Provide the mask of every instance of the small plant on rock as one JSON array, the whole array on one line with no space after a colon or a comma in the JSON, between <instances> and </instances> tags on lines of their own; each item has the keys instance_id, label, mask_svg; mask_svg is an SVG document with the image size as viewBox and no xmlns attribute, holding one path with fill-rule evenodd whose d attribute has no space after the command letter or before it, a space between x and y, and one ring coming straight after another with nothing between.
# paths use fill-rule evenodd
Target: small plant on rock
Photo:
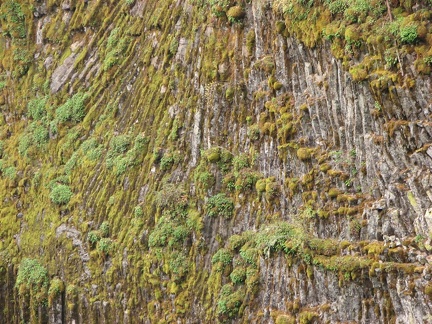
<instances>
[{"instance_id":1,"label":"small plant on rock","mask_svg":"<svg viewBox=\"0 0 432 324\"><path fill-rule=\"evenodd\" d=\"M68 186L64 184L56 184L52 189L50 194L50 198L52 202L58 205L63 205L68 204L73 194L69 186Z\"/></svg>"},{"instance_id":2,"label":"small plant on rock","mask_svg":"<svg viewBox=\"0 0 432 324\"><path fill-rule=\"evenodd\" d=\"M223 193L220 193L216 195L211 197L208 201L206 205L208 212L209 217L214 217L221 216L225 218L229 218L232 216L234 209L234 204L230 198L228 197Z\"/></svg>"}]
</instances>

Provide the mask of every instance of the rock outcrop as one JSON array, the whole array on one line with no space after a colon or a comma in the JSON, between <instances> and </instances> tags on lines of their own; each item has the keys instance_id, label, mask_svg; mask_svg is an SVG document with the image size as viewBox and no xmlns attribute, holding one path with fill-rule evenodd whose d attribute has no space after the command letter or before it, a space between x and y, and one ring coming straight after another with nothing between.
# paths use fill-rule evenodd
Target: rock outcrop
<instances>
[{"instance_id":1,"label":"rock outcrop","mask_svg":"<svg viewBox=\"0 0 432 324\"><path fill-rule=\"evenodd\" d=\"M431 43L429 2L401 3L374 4L361 6L362 1L254 1L250 2L169 0L81 1L46 1L8 0L0 5L1 36L0 41L0 183L0 322L87 323L207 323L218 322L251 323L430 323L432 304L432 210Z\"/></svg>"}]
</instances>

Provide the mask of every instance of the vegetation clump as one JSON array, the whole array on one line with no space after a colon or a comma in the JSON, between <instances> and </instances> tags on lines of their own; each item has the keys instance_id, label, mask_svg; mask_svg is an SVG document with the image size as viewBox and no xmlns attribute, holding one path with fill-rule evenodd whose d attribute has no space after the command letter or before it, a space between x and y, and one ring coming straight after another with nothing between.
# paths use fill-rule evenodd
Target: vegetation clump
<instances>
[{"instance_id":1,"label":"vegetation clump","mask_svg":"<svg viewBox=\"0 0 432 324\"><path fill-rule=\"evenodd\" d=\"M52 202L58 205L64 205L68 203L73 195L73 193L69 186L64 184L56 184L52 189L50 194L50 198Z\"/></svg>"},{"instance_id":2,"label":"vegetation clump","mask_svg":"<svg viewBox=\"0 0 432 324\"><path fill-rule=\"evenodd\" d=\"M237 23L238 22L243 18L245 17L246 13L244 9L241 6L237 5L229 8L226 14L228 18L229 22L233 23Z\"/></svg>"},{"instance_id":3,"label":"vegetation clump","mask_svg":"<svg viewBox=\"0 0 432 324\"><path fill-rule=\"evenodd\" d=\"M72 122L76 123L82 121L85 115L85 101L88 95L84 93L77 93L70 98L62 105L56 109L56 118L58 121L63 123L68 122Z\"/></svg>"},{"instance_id":4,"label":"vegetation clump","mask_svg":"<svg viewBox=\"0 0 432 324\"><path fill-rule=\"evenodd\" d=\"M36 259L25 258L21 261L18 272L17 277L15 284L15 287L19 289L20 294L29 291L34 294L41 293L42 298L47 291L49 284L49 278L47 269Z\"/></svg>"},{"instance_id":5,"label":"vegetation clump","mask_svg":"<svg viewBox=\"0 0 432 324\"><path fill-rule=\"evenodd\" d=\"M234 289L230 284L225 284L221 289L220 295L217 304L217 312L219 317L222 321L225 319L231 319L235 318L239 314L240 308L243 302L244 296L243 292L240 289L236 291Z\"/></svg>"},{"instance_id":6,"label":"vegetation clump","mask_svg":"<svg viewBox=\"0 0 432 324\"><path fill-rule=\"evenodd\" d=\"M3 30L3 34L7 37L11 37L13 39L22 39L26 38L26 31L25 16L22 10L22 8L19 2L12 0L5 0L0 7L0 20L2 23Z\"/></svg>"},{"instance_id":7,"label":"vegetation clump","mask_svg":"<svg viewBox=\"0 0 432 324\"><path fill-rule=\"evenodd\" d=\"M240 268L236 268L231 272L230 277L231 280L233 284L241 284L245 282L246 278L246 268L242 267L238 267Z\"/></svg>"},{"instance_id":8,"label":"vegetation clump","mask_svg":"<svg viewBox=\"0 0 432 324\"><path fill-rule=\"evenodd\" d=\"M208 216L213 217L217 217L222 216L222 217L227 219L232 217L234 209L234 204L231 198L227 197L224 193L220 193L216 195L209 198L206 204L207 212Z\"/></svg>"},{"instance_id":9,"label":"vegetation clump","mask_svg":"<svg viewBox=\"0 0 432 324\"><path fill-rule=\"evenodd\" d=\"M216 271L221 271L227 266L231 264L233 259L233 255L231 251L227 249L222 248L217 251L213 256L211 261L214 267L216 267Z\"/></svg>"},{"instance_id":10,"label":"vegetation clump","mask_svg":"<svg viewBox=\"0 0 432 324\"><path fill-rule=\"evenodd\" d=\"M65 290L64 282L59 278L57 277L51 280L48 292L48 301L51 306L57 297L58 298Z\"/></svg>"},{"instance_id":11,"label":"vegetation clump","mask_svg":"<svg viewBox=\"0 0 432 324\"><path fill-rule=\"evenodd\" d=\"M307 148L299 148L297 151L297 157L302 161L306 161L311 159L313 154L313 149Z\"/></svg>"}]
</instances>

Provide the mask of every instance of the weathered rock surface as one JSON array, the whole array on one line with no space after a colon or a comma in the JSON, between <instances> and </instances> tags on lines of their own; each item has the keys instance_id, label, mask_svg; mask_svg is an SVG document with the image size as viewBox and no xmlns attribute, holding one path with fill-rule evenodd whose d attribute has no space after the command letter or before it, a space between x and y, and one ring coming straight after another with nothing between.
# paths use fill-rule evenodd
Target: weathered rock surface
<instances>
[{"instance_id":1,"label":"weathered rock surface","mask_svg":"<svg viewBox=\"0 0 432 324\"><path fill-rule=\"evenodd\" d=\"M379 49L364 46L347 59L335 58L333 44L323 38L314 46L307 46L298 35L278 31L283 17L266 2L243 3L247 13L240 25L210 16L208 5L185 1L66 2L41 2L26 21L30 31L25 39L29 48L34 45L34 60L19 78L5 58L0 70L0 82L7 81L0 89L6 99L2 113L0 154L3 191L0 212L0 322L101 323L202 323L206 322L271 323L430 323L432 310L432 175L431 78L416 71L413 54L405 53L400 79L354 81L349 65L356 66L365 56L380 55ZM49 283L16 280L24 270L18 266L23 258L39 259L49 275ZM72 195L66 203L57 203L52 190L59 184L72 187ZM13 54L13 46L22 46L7 35L0 39L5 46L0 57ZM38 110L36 102L46 99Z\"/></svg>"}]
</instances>

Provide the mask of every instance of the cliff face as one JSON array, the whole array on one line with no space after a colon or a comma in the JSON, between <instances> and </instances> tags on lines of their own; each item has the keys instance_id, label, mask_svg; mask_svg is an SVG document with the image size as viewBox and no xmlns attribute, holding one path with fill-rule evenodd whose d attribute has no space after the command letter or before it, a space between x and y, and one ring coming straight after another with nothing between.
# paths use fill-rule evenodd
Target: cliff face
<instances>
[{"instance_id":1,"label":"cliff face","mask_svg":"<svg viewBox=\"0 0 432 324\"><path fill-rule=\"evenodd\" d=\"M431 236L432 227L431 64L430 5L428 1L369 3L361 1L254 1L250 3L222 1L78 1L44 0L36 2L7 0L1 4L0 71L0 196L0 322L99 323L194 323L213 322L312 323L316 322L407 323L429 322L432 311Z\"/></svg>"}]
</instances>

